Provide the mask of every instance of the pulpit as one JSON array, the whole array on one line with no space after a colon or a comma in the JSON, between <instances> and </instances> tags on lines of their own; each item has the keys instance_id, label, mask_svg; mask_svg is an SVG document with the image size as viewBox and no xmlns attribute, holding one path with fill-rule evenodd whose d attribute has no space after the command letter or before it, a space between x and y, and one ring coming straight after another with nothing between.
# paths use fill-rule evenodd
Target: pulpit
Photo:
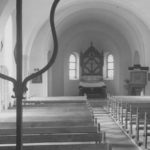
<instances>
[{"instance_id":1,"label":"pulpit","mask_svg":"<svg viewBox=\"0 0 150 150\"><path fill-rule=\"evenodd\" d=\"M147 67L142 67L142 66L138 64L136 65L132 66L134 67L129 67L130 73L130 95L141 95L141 92L144 91L145 91L145 87L147 83L148 73L149 68Z\"/></svg>"}]
</instances>

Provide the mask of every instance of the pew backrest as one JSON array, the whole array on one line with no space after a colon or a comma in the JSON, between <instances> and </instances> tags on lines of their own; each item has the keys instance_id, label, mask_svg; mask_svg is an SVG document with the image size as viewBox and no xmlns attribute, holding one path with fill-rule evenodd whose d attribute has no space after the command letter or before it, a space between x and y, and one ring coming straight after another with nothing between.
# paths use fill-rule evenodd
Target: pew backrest
<instances>
[{"instance_id":1,"label":"pew backrest","mask_svg":"<svg viewBox=\"0 0 150 150\"><path fill-rule=\"evenodd\" d=\"M36 127L32 128L32 127L27 128L23 128L23 134L53 134L57 133L55 134L60 133L97 133L98 130L96 126L67 126L63 127ZM16 129L14 128L2 128L4 129L0 129L0 135L15 135L16 133Z\"/></svg>"}]
</instances>

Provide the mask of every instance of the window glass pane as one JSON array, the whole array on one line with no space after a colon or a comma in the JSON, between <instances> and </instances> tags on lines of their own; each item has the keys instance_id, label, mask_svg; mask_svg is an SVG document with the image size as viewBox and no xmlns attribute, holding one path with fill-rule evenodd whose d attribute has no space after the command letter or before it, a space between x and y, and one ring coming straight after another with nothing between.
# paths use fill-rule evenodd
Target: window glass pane
<instances>
[{"instance_id":1,"label":"window glass pane","mask_svg":"<svg viewBox=\"0 0 150 150\"><path fill-rule=\"evenodd\" d=\"M108 78L113 78L113 75L114 71L112 70L108 70Z\"/></svg>"},{"instance_id":2,"label":"window glass pane","mask_svg":"<svg viewBox=\"0 0 150 150\"><path fill-rule=\"evenodd\" d=\"M108 62L113 62L114 61L113 56L114 55L109 55L108 58Z\"/></svg>"},{"instance_id":3,"label":"window glass pane","mask_svg":"<svg viewBox=\"0 0 150 150\"><path fill-rule=\"evenodd\" d=\"M75 56L71 54L70 57L69 61L72 62L76 62L76 60Z\"/></svg>"},{"instance_id":4,"label":"window glass pane","mask_svg":"<svg viewBox=\"0 0 150 150\"><path fill-rule=\"evenodd\" d=\"M69 75L70 79L75 79L76 78L76 74L75 76L76 72L75 70L69 70Z\"/></svg>"},{"instance_id":5,"label":"window glass pane","mask_svg":"<svg viewBox=\"0 0 150 150\"><path fill-rule=\"evenodd\" d=\"M114 64L112 63L108 63L108 69L114 69Z\"/></svg>"},{"instance_id":6,"label":"window glass pane","mask_svg":"<svg viewBox=\"0 0 150 150\"><path fill-rule=\"evenodd\" d=\"M68 67L69 71L69 78L70 80L74 80L75 78L75 80L79 78L79 67L78 69L79 65L79 59L78 54L74 53L76 54L72 53L69 58L69 64L68 65L69 69Z\"/></svg>"},{"instance_id":7,"label":"window glass pane","mask_svg":"<svg viewBox=\"0 0 150 150\"><path fill-rule=\"evenodd\" d=\"M76 69L76 64L74 63L70 63L69 65L69 69Z\"/></svg>"}]
</instances>

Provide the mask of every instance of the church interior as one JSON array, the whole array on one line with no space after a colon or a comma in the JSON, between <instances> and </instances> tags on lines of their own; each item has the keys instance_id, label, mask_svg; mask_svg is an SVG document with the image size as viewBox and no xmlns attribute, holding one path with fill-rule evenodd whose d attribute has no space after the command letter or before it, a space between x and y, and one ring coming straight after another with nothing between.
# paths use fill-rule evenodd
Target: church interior
<instances>
[{"instance_id":1,"label":"church interior","mask_svg":"<svg viewBox=\"0 0 150 150\"><path fill-rule=\"evenodd\" d=\"M7 150L75 150L122 150L126 149L133 150L146 150L150 148L150 73L149 71L150 61L150 0L145 0L62 0L0 0L0 149Z\"/></svg>"}]
</instances>

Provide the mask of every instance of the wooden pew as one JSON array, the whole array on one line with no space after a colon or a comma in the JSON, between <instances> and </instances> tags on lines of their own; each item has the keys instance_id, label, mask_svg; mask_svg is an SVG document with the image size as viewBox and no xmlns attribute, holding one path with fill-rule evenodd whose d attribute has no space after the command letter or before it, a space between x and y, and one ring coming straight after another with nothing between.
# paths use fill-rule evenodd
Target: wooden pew
<instances>
[{"instance_id":1,"label":"wooden pew","mask_svg":"<svg viewBox=\"0 0 150 150\"><path fill-rule=\"evenodd\" d=\"M144 130L143 133L143 140L144 148L147 149L148 145L147 147L148 140L148 136L150 136L150 131L149 133L150 129L150 109L149 111L150 108L146 108L148 109L144 109L143 113L144 117L144 126L140 127L139 126L139 130Z\"/></svg>"},{"instance_id":2,"label":"wooden pew","mask_svg":"<svg viewBox=\"0 0 150 150\"><path fill-rule=\"evenodd\" d=\"M89 110L88 106L86 104L87 101L84 99L78 99L76 100L72 98L72 100L69 100L71 98L67 96L68 100L61 100L60 99L56 100L56 96L54 99L48 100L47 99L48 103L44 105L43 102L45 100L39 100L37 101L42 101L42 104L38 106L30 107L24 107L23 110L23 117L24 127L37 126L39 126L44 123L44 125L49 126L61 126L64 124L65 126L69 126L81 125L79 126L93 125L94 121L93 119L93 115ZM0 128L3 127L11 126L15 126L15 116L8 119L12 121L10 121L2 122L3 119L0 119ZM34 102L36 102L35 99ZM32 114L34 115L29 115ZM44 113L43 111L44 109ZM39 119L40 117L40 121Z\"/></svg>"},{"instance_id":3,"label":"wooden pew","mask_svg":"<svg viewBox=\"0 0 150 150\"><path fill-rule=\"evenodd\" d=\"M23 137L23 143L37 143L54 142L60 142L58 143L65 142L72 142L70 143L77 142L90 142L101 143L102 138L102 134L98 133L58 133L56 134L24 134ZM16 135L0 135L0 144L15 144L16 142Z\"/></svg>"},{"instance_id":4,"label":"wooden pew","mask_svg":"<svg viewBox=\"0 0 150 150\"><path fill-rule=\"evenodd\" d=\"M44 127L40 126L42 127L35 127L23 128L23 143L33 143L58 142L72 142L70 143L77 142L90 142L101 143L102 139L102 133L100 130L100 128L98 128L95 126L73 126L55 127ZM15 144L16 135L15 134L16 130L12 128L6 129L6 128L4 129L0 129L0 144ZM100 126L101 125L97 126L100 127Z\"/></svg>"},{"instance_id":5,"label":"wooden pew","mask_svg":"<svg viewBox=\"0 0 150 150\"><path fill-rule=\"evenodd\" d=\"M132 101L129 101L128 98L128 97L123 96L123 98L127 98L128 99L121 99L121 96L118 96L111 98L111 103L114 103L109 106L112 107L112 111L113 111L112 115L114 116L115 113L115 117L113 118L117 118L115 119L120 121L122 126L124 126L125 129L128 129L128 123L129 119L131 122L131 118L132 116L134 111L133 110L134 110L131 106L131 103L128 103ZM130 109L132 108L132 110Z\"/></svg>"},{"instance_id":6,"label":"wooden pew","mask_svg":"<svg viewBox=\"0 0 150 150\"><path fill-rule=\"evenodd\" d=\"M51 121L35 121L37 122L33 121L23 122L23 126L24 128L37 127L37 128L42 126L43 127L53 127L68 126L90 126L94 125L94 121L92 120L85 119L84 121L84 118L80 119L73 120L73 121L69 118L68 122L67 120L62 121L60 120L61 121L56 121L56 123L54 119ZM15 122L0 122L0 129L4 129L15 128L16 124Z\"/></svg>"},{"instance_id":7,"label":"wooden pew","mask_svg":"<svg viewBox=\"0 0 150 150\"><path fill-rule=\"evenodd\" d=\"M65 126L64 127L60 127L48 128L43 127L37 128L33 127L27 128L23 128L23 143L36 143L55 142L72 142L70 143L77 142L90 142L101 143L102 139L102 134L104 133L100 131L100 127L99 129L97 127L93 126L73 126L75 127L67 126L69 127ZM14 129L8 129L4 128L6 129L0 129L0 144L15 144L16 134L16 130ZM100 125L98 126L99 128L100 126Z\"/></svg>"},{"instance_id":8,"label":"wooden pew","mask_svg":"<svg viewBox=\"0 0 150 150\"><path fill-rule=\"evenodd\" d=\"M64 120L68 121L71 119L72 122L72 117L74 117L74 121L78 122L79 123L84 118L85 122L87 120L94 119L91 117L93 117L87 106L87 102L85 98L80 96L81 97L75 96L77 97L66 97L61 100L62 97L54 97L53 99L47 100L42 99L36 100L30 99L32 100L26 100L25 102L29 103L32 101L39 103L39 102L42 103L41 105L33 107L28 106L28 107L23 108L23 120L24 122L33 121L38 122L39 120L38 121L39 117L41 120L39 121L42 121L45 117L47 122L48 119L50 123L51 120L55 120L55 122L63 121ZM14 120L15 123L15 115L14 118L10 118L9 120ZM31 114L34 114L34 116L29 115ZM44 108L46 111L43 112ZM0 122L2 122L1 120L0 118ZM77 98L77 100L74 99ZM12 122L14 121L9 121ZM36 111L36 115L35 113Z\"/></svg>"},{"instance_id":9,"label":"wooden pew","mask_svg":"<svg viewBox=\"0 0 150 150\"><path fill-rule=\"evenodd\" d=\"M130 119L130 132L132 135L132 125L135 124L136 124L136 141L140 140L139 139L139 130L140 130L144 129L144 116L145 112L150 113L150 108L149 110L150 106L150 96L148 101L148 97L146 97L146 101L143 97L141 97L141 101L139 97L138 96L138 100L136 102L137 97L129 97L128 101L126 101L128 105L127 111L129 111L130 116L129 121ZM134 114L134 119L133 117ZM140 126L141 125L143 126Z\"/></svg>"},{"instance_id":10,"label":"wooden pew","mask_svg":"<svg viewBox=\"0 0 150 150\"><path fill-rule=\"evenodd\" d=\"M147 137L150 136L150 134L148 134L148 130L150 129L150 125L148 128L148 124L150 124L150 120L148 116L149 115L150 117L150 104L148 103L143 103L138 102L138 103L132 105L132 107L137 109L136 114L136 133L135 138L137 143L140 144L144 144L144 147L146 150L147 146ZM140 137L139 132L142 131L143 131L143 142L141 141L139 141L139 135ZM134 124L133 119L131 123L130 123L131 125Z\"/></svg>"},{"instance_id":11,"label":"wooden pew","mask_svg":"<svg viewBox=\"0 0 150 150\"><path fill-rule=\"evenodd\" d=\"M70 97L64 98L62 101L59 96L58 100L56 97L54 99L50 99L45 101L43 99L37 100L30 100L27 102L31 103L34 101L34 107L30 108L26 107L24 109L24 113L23 132L23 138L25 143L34 140L33 142L36 142L35 138L39 142L43 142L47 140L49 140L46 142L55 142L53 141L64 142L77 142L90 141L101 142L101 136L102 136L100 132L98 133L97 127L94 126L93 117L92 119L91 113L86 105L86 99L81 98L81 97L76 100L73 96L72 100ZM15 122L1 122L0 125L0 134L1 132L0 142L1 144L14 143L15 137L15 126L16 126ZM42 119L42 115L47 115L47 114L43 113L42 111L46 109L46 113L48 113L48 117L48 121L30 121L33 120L31 119L36 117L36 115ZM35 111L39 111L41 116L35 114L35 116L29 116L29 114L31 114ZM36 106L36 103L38 103L38 106ZM46 102L46 104L43 108L43 106ZM43 105L41 109L40 105ZM40 137L43 136L42 138Z\"/></svg>"},{"instance_id":12,"label":"wooden pew","mask_svg":"<svg viewBox=\"0 0 150 150\"><path fill-rule=\"evenodd\" d=\"M24 100L23 99L22 105L25 106L31 107L36 106L36 108L39 104L40 108L43 104L43 106L46 105L54 103L56 104L57 103L86 103L87 101L87 97L85 96L65 96L67 97L61 96L58 96L54 97L31 97Z\"/></svg>"},{"instance_id":13,"label":"wooden pew","mask_svg":"<svg viewBox=\"0 0 150 150\"><path fill-rule=\"evenodd\" d=\"M26 101L24 105L27 107L24 107L25 114L24 118L25 120L23 123L23 144L27 144L31 143L31 145L37 143L42 143L42 144L46 142L51 143L59 142L60 143L70 143L77 142L81 143L88 142L101 143L102 139L102 135L103 133L100 129L100 125L98 124L99 129L95 126L93 120L92 115L87 106L86 100L78 99L77 101L73 99L70 101L65 99L61 100L60 99L58 100L49 100L48 102L43 100L31 100L27 102ZM1 122L0 125L0 146L3 146L3 144L15 144L16 137L15 132L16 132L15 127L15 122ZM26 115L27 112L32 114L37 108L37 107L42 110L43 109L47 109L49 113L51 121L50 120L46 121L31 121L32 117L29 120L28 115L29 114ZM58 110L59 112L60 113L55 114ZM25 147L25 149L27 148L31 149L29 147ZM98 146L99 149L102 146ZM33 107L30 106L31 103ZM39 111L40 113L41 115L41 111ZM52 148L50 147L48 146L48 148ZM92 148L94 149L94 145ZM83 148L84 150L84 145Z\"/></svg>"},{"instance_id":14,"label":"wooden pew","mask_svg":"<svg viewBox=\"0 0 150 150\"><path fill-rule=\"evenodd\" d=\"M150 97L148 96L142 96L144 97L136 96L116 96L112 98L109 100L114 102L112 103L114 103L118 102L128 106L128 107L125 108L126 111L126 115L124 115L126 122L129 120L130 129L129 130L130 135L132 136L132 125L136 124L136 133L135 138L137 143L139 143L139 131L142 130L144 131L144 135L143 133L144 138L143 139L144 147L147 148L147 137L150 136L150 133L149 135L148 131L150 128L149 126L148 128L148 124L150 124L150 120L147 118L150 118L145 116L150 115ZM118 110L114 110L112 111L116 111ZM129 116L128 115L127 115L129 112ZM110 104L109 106L111 106ZM133 117L134 115L134 119Z\"/></svg>"},{"instance_id":15,"label":"wooden pew","mask_svg":"<svg viewBox=\"0 0 150 150\"><path fill-rule=\"evenodd\" d=\"M99 130L98 127L94 126L71 126L55 127L44 127L40 126L42 127L33 127L23 128L23 134L50 134L65 133L95 133L100 132L100 128ZM15 135L16 133L16 129L14 128L2 128L4 129L0 129L0 135Z\"/></svg>"},{"instance_id":16,"label":"wooden pew","mask_svg":"<svg viewBox=\"0 0 150 150\"><path fill-rule=\"evenodd\" d=\"M111 145L104 143L106 144L102 143L100 144L79 144L63 145L33 145L23 146L23 150L112 150L112 149ZM9 145L11 146L0 146L0 149L5 150L16 150L16 147L13 145Z\"/></svg>"}]
</instances>

